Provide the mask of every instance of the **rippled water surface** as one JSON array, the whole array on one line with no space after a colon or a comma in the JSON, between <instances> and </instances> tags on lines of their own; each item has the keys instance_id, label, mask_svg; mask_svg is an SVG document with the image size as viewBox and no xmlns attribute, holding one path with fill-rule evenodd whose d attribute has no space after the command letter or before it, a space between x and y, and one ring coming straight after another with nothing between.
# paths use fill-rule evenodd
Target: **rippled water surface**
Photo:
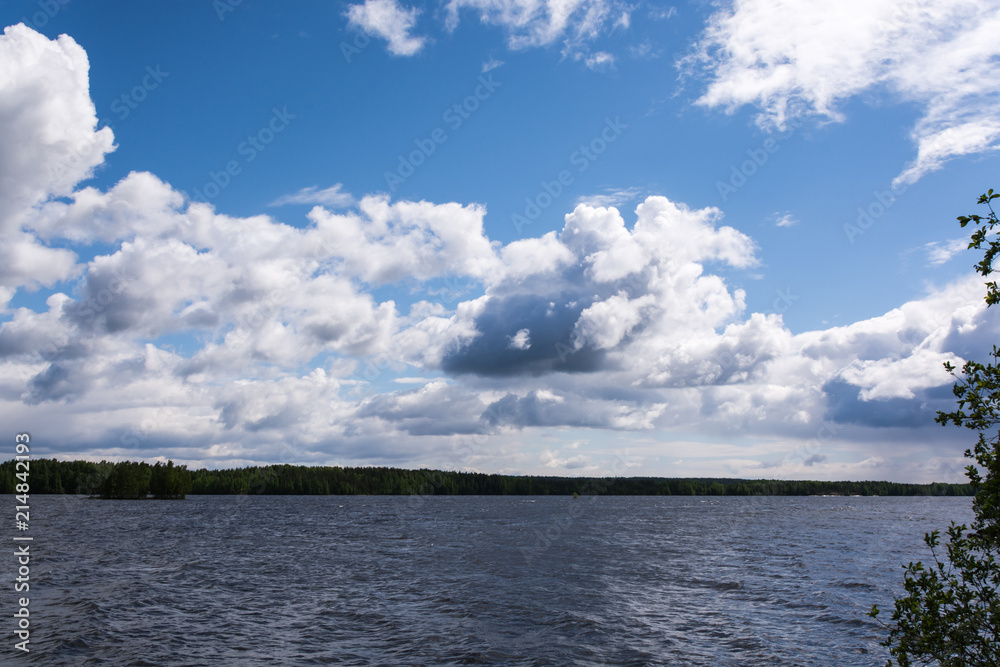
<instances>
[{"instance_id":1,"label":"rippled water surface","mask_svg":"<svg viewBox=\"0 0 1000 667\"><path fill-rule=\"evenodd\" d=\"M86 665L93 664L178 665L224 664L773 665L877 665L885 662L881 628L864 615L874 602L886 608L901 590L902 562L928 559L922 533L972 518L968 498L508 497L363 497L201 496L182 501L101 501L59 496L32 496L31 661L15 657L4 664ZM12 557L3 562L5 582L14 579ZM12 656L13 637L5 630L4 659ZM3 603L13 611L12 592Z\"/></svg>"}]
</instances>

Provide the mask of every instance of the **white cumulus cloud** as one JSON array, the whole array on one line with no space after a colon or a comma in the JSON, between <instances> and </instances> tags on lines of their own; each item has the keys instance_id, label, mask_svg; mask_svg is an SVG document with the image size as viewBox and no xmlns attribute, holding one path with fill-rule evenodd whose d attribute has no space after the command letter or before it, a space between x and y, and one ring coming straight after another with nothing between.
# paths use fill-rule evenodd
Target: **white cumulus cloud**
<instances>
[{"instance_id":1,"label":"white cumulus cloud","mask_svg":"<svg viewBox=\"0 0 1000 667\"><path fill-rule=\"evenodd\" d=\"M55 40L50 40L22 24L6 27L0 41L0 60L5 64L0 79L0 141L5 149L0 153L0 232L16 229L25 208L51 197L68 194L78 182L91 176L93 171L114 148L112 131L108 128L98 130L95 106L89 97L89 62L85 51L70 37L64 35Z\"/></svg>"},{"instance_id":2,"label":"white cumulus cloud","mask_svg":"<svg viewBox=\"0 0 1000 667\"><path fill-rule=\"evenodd\" d=\"M814 115L830 121L844 121L843 107L850 98L871 91L886 91L902 102L915 104L923 111L911 134L917 146L917 155L896 179L896 185L912 183L953 157L996 149L1000 143L1000 47L996 37L1000 28L1000 2L993 0L846 0L839 2L812 0L778 3L767 0L742 0L725 5L712 15L694 54L681 62L686 67L704 68L709 84L697 103L732 111L748 103L759 107L758 124L783 129L794 116Z\"/></svg>"},{"instance_id":3,"label":"white cumulus cloud","mask_svg":"<svg viewBox=\"0 0 1000 667\"><path fill-rule=\"evenodd\" d=\"M486 236L486 208L474 203L393 201L383 195L368 195L335 213L340 190L299 192L303 199L331 197L294 226L267 215L232 217L189 199L154 174L134 171L106 189L83 185L109 142L72 170L52 179L34 168L4 171L9 230L0 252L0 295L9 300L19 290L48 288L43 305L11 309L0 323L0 421L38 430L50 442L68 442L61 456L166 457L201 465L240 465L275 461L481 464L495 469L520 460L567 469L593 466L592 448L568 458L537 440L531 455L523 453L519 435L583 428L645 438L644 455L659 459L674 445L659 436L695 430L760 441L723 450L735 473L752 474L756 461L826 433L858 456L850 466L815 450L801 457L803 464L831 475L903 464L889 434L911 433L951 401L942 362L981 357L1000 333L1000 316L984 307L982 278L969 276L867 321L793 335L779 315L747 312L747 295L728 277L757 265L755 243L716 208L693 208L661 196L648 196L630 212L583 202L565 214L562 229L501 245ZM10 98L40 103L20 134L3 127L6 166L37 150L41 160L58 160L74 151L61 132L72 127L94 139L93 110L77 69L86 57L67 37L52 41L21 27L0 40L13 65L0 83ZM50 76L69 92L65 105L43 103ZM384 285L400 288L409 306L385 297ZM91 245L87 261L81 261L65 244Z\"/></svg>"},{"instance_id":4,"label":"white cumulus cloud","mask_svg":"<svg viewBox=\"0 0 1000 667\"><path fill-rule=\"evenodd\" d=\"M421 50L426 42L425 38L412 35L420 10L416 8L405 9L395 0L366 0L361 4L348 5L347 16L351 25L387 41L389 51L395 55L404 56L412 56Z\"/></svg>"}]
</instances>

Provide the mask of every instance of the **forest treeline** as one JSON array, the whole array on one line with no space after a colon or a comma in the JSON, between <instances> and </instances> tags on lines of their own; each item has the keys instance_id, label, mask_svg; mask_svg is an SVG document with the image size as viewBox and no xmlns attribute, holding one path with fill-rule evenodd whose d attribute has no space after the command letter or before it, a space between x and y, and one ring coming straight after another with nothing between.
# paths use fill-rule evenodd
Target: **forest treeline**
<instances>
[{"instance_id":1,"label":"forest treeline","mask_svg":"<svg viewBox=\"0 0 1000 667\"><path fill-rule=\"evenodd\" d=\"M725 495L745 496L768 495L791 496L825 495L898 496L973 496L975 491L970 484L913 484L882 481L824 481L638 477L585 478L576 477L522 476L432 470L411 470L383 467L321 467L282 465L215 470L201 469L190 471L184 466L130 462L57 461L51 458L30 461L30 493L78 494L114 498L182 498L187 494L235 495L241 494L288 495L570 495ZM16 484L14 460L0 463L0 493L14 493Z\"/></svg>"}]
</instances>

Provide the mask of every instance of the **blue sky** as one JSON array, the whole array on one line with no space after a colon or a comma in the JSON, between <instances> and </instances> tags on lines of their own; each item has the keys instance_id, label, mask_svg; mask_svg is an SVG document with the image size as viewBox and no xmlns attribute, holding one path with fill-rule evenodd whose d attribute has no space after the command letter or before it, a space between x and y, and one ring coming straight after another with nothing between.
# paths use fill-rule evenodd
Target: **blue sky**
<instances>
[{"instance_id":1,"label":"blue sky","mask_svg":"<svg viewBox=\"0 0 1000 667\"><path fill-rule=\"evenodd\" d=\"M998 332L954 217L974 211L977 195L998 184L1000 7L997 2L745 2L705 4L453 0L425 5L393 1L270 3L228 0L104 6L45 0L1 3L0 72L0 222L5 270L0 276L0 414L11 429L32 431L41 456L164 459L211 467L266 463L425 466L493 472L961 481L966 434L933 424L934 411L952 406L944 361L983 357Z\"/></svg>"}]
</instances>

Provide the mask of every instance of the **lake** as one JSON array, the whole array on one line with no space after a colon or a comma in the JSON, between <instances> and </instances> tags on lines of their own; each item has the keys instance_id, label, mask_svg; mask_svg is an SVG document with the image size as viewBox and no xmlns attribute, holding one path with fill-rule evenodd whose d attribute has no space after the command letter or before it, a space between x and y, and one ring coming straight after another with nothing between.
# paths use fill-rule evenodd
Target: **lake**
<instances>
[{"instance_id":1,"label":"lake","mask_svg":"<svg viewBox=\"0 0 1000 667\"><path fill-rule=\"evenodd\" d=\"M415 665L882 665L888 654L879 644L886 634L866 613L874 602L890 612L893 595L900 594L904 562L930 559L922 534L972 517L971 498L800 497L578 497L193 496L184 501L105 501L39 495L31 496L31 662L13 648L14 636L5 629L4 663L57 665L350 664ZM11 629L16 594L5 584L4 613ZM16 558L2 558L5 582L15 579Z\"/></svg>"}]
</instances>

